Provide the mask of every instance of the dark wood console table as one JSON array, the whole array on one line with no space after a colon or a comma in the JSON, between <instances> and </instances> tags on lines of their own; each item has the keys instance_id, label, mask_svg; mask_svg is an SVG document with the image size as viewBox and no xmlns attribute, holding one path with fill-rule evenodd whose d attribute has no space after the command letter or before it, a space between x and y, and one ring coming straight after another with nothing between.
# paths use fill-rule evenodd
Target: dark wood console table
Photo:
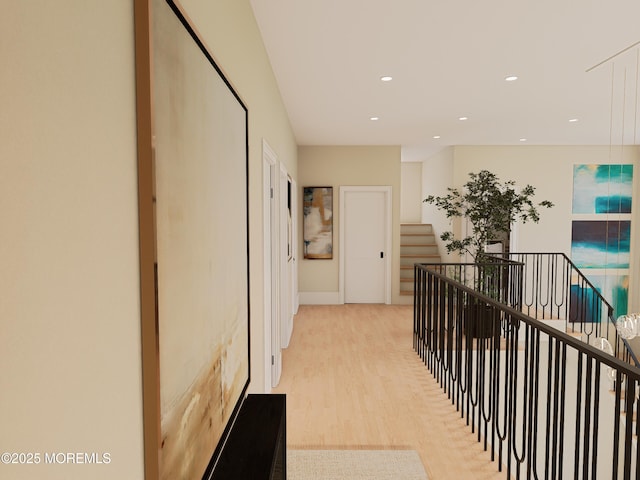
<instances>
[{"instance_id":1,"label":"dark wood console table","mask_svg":"<svg viewBox=\"0 0 640 480\"><path fill-rule=\"evenodd\" d=\"M211 480L231 480L235 479L258 480L286 480L286 394L251 394L245 399L212 475Z\"/></svg>"}]
</instances>

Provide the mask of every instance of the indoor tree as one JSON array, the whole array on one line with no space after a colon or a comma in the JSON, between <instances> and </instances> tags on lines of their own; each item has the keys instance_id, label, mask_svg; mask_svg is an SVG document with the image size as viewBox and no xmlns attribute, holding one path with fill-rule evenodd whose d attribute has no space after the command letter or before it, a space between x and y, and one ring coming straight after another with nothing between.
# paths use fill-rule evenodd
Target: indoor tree
<instances>
[{"instance_id":1,"label":"indoor tree","mask_svg":"<svg viewBox=\"0 0 640 480\"><path fill-rule=\"evenodd\" d=\"M480 259L489 241L497 239L508 238L512 225L516 222L526 223L530 221L536 223L540 220L539 207L549 208L553 206L552 202L545 200L534 204L535 188L528 184L519 190L512 180L501 182L495 174L487 170L482 170L477 173L469 173L469 180L464 184L462 189L448 188L445 196L429 196L423 201L443 211L449 219L458 217L468 220L470 227L466 236L456 237L453 231L446 231L439 236L445 243L447 251L471 255L477 268L467 270L462 263L453 277L466 283L471 280L475 289L496 300L505 303L512 303L508 297L509 265L502 263L491 257ZM490 337L499 331L499 318L494 310L484 303L474 299L465 306L467 323L471 337ZM465 278L473 271L472 278Z\"/></svg>"},{"instance_id":2,"label":"indoor tree","mask_svg":"<svg viewBox=\"0 0 640 480\"><path fill-rule=\"evenodd\" d=\"M552 202L544 200L536 204L533 200L535 188L528 184L523 189L517 189L513 180L501 182L497 175L487 170L482 170L477 173L469 172L469 178L461 190L449 187L445 196L429 195L423 202L433 205L444 212L449 219L459 217L467 219L471 227L467 236L457 238L452 231L443 232L440 237L444 241L448 253L455 252L462 254L469 253L477 263L478 256L483 253L488 241L498 238L503 234L509 234L512 224L518 221L525 223L529 221L536 223L540 220L539 207L549 208L553 206Z\"/></svg>"}]
</instances>

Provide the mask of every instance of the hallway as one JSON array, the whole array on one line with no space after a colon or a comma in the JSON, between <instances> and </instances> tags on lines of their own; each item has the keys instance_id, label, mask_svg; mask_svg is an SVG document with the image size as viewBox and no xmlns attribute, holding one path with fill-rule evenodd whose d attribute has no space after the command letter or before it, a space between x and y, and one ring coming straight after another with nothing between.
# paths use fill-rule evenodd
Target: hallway
<instances>
[{"instance_id":1,"label":"hallway","mask_svg":"<svg viewBox=\"0 0 640 480\"><path fill-rule=\"evenodd\" d=\"M359 449L415 449L420 455L430 480L447 479L505 479L505 473L497 472L497 463L490 461L490 452L484 452L471 431L412 348L412 306L351 304L331 306L301 306L294 321L295 325L290 347L283 351L283 372L280 384L272 393L287 393L287 448Z\"/></svg>"}]
</instances>

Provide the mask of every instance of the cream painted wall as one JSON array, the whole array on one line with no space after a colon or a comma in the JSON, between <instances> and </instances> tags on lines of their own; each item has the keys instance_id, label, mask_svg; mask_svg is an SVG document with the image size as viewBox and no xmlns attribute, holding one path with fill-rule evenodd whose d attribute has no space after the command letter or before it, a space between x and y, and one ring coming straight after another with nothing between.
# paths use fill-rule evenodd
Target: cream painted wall
<instances>
[{"instance_id":1,"label":"cream painted wall","mask_svg":"<svg viewBox=\"0 0 640 480\"><path fill-rule=\"evenodd\" d=\"M517 185L532 184L536 189L535 200L549 200L556 204L554 208L541 210L541 220L538 224L532 223L517 226L517 249L521 251L555 251L570 254L571 238L573 164L620 163L633 163L638 161L638 149L628 148L620 155L609 156L609 147L586 146L582 147L562 146L517 146L489 147L457 146L454 153L454 185L459 186L466 182L469 172L486 169L495 173L503 180L514 180Z\"/></svg>"},{"instance_id":2,"label":"cream painted wall","mask_svg":"<svg viewBox=\"0 0 640 480\"><path fill-rule=\"evenodd\" d=\"M339 287L339 257L340 253L339 236L339 186L375 185L377 186L388 185L392 186L392 203L393 225L392 240L393 248L392 271L392 303L398 303L399 295L399 242L401 170L400 165L400 147L392 146L301 146L298 150L298 176L299 198L302 198L302 186L331 186L335 189L333 205L334 211L334 256L332 260L306 260L300 257L299 266L299 290L302 296L306 292L337 294ZM298 217L302 226L302 202L300 202ZM299 251L302 252L302 228L299 237Z\"/></svg>"},{"instance_id":3,"label":"cream painted wall","mask_svg":"<svg viewBox=\"0 0 640 480\"><path fill-rule=\"evenodd\" d=\"M285 108L252 10L248 0L180 0L214 58L249 110L250 186L253 200L260 200L256 194L262 182L261 169L257 168L262 159L262 139L265 138L278 157L279 162L283 163L292 178L297 178L297 146ZM251 206L257 222L261 214L252 202Z\"/></svg>"},{"instance_id":4,"label":"cream painted wall","mask_svg":"<svg viewBox=\"0 0 640 480\"><path fill-rule=\"evenodd\" d=\"M454 151L453 147L449 147L422 162L422 170L423 200L429 195L445 195L448 187L452 186L453 182L453 155ZM448 256L444 243L440 238L442 233L452 228L449 221L445 216L440 214L432 205L422 203L422 222L432 224L438 246L439 252L443 261L457 261L457 256Z\"/></svg>"},{"instance_id":5,"label":"cream painted wall","mask_svg":"<svg viewBox=\"0 0 640 480\"><path fill-rule=\"evenodd\" d=\"M633 163L635 172L634 212L639 212L638 195L638 184L640 180L640 147L632 146L610 148L606 146L458 146L424 162L423 172L425 195L432 193L438 195L444 194L447 186L459 187L467 181L469 172L476 172L482 169L487 169L495 173L503 180L514 180L519 185L532 184L536 189L536 198L539 202L544 199L553 201L555 208L541 210L541 221L537 224L529 223L517 226L517 238L516 251L542 251L570 253L571 240L573 164ZM640 309L640 302L637 285L640 270L637 257L640 213L634 213L634 231L632 235L630 305L632 312ZM442 213L425 204L423 220L447 229L448 223ZM454 225L455 230L459 232L459 225Z\"/></svg>"},{"instance_id":6,"label":"cream painted wall","mask_svg":"<svg viewBox=\"0 0 640 480\"><path fill-rule=\"evenodd\" d=\"M7 4L0 19L0 57L7 66L0 77L0 218L4 219L0 235L0 364L0 452L66 452L111 453L109 465L0 465L0 478L25 479L142 479L143 473L139 290L133 15L133 2L62 2L30 1ZM262 300L262 138L267 140L294 179L297 175L297 146L248 0L183 0L183 5L219 64L249 109L250 193L251 347L252 391L264 391L264 350Z\"/></svg>"},{"instance_id":7,"label":"cream painted wall","mask_svg":"<svg viewBox=\"0 0 640 480\"><path fill-rule=\"evenodd\" d=\"M0 20L0 56L4 65L0 79L0 219L0 367L0 452L40 453L39 465L7 465L0 462L0 479L143 479L136 149L134 87L133 2L76 1L72 2L27 1L5 3ZM45 464L44 454L54 452L109 453L111 463L98 465Z\"/></svg>"},{"instance_id":8,"label":"cream painted wall","mask_svg":"<svg viewBox=\"0 0 640 480\"><path fill-rule=\"evenodd\" d=\"M401 162L401 208L400 223L421 223L422 183L422 162Z\"/></svg>"}]
</instances>

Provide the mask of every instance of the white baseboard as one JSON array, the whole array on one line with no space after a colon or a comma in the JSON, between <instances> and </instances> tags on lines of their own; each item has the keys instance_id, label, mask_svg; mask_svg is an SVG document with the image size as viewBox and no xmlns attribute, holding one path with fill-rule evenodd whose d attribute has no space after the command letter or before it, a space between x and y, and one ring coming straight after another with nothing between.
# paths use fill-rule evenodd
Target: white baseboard
<instances>
[{"instance_id":1,"label":"white baseboard","mask_svg":"<svg viewBox=\"0 0 640 480\"><path fill-rule=\"evenodd\" d=\"M341 304L339 296L339 292L299 292L299 303L302 305L332 305Z\"/></svg>"}]
</instances>

